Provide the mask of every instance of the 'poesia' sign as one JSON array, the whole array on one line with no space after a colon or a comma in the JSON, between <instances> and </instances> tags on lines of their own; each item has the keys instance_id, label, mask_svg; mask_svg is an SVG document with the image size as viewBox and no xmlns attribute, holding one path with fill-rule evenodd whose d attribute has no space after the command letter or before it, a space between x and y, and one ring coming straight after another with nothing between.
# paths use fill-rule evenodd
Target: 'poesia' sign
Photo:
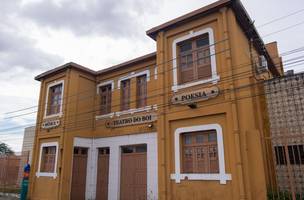
<instances>
[{"instance_id":1,"label":"'poesia' sign","mask_svg":"<svg viewBox=\"0 0 304 200\"><path fill-rule=\"evenodd\" d=\"M172 104L187 104L200 101L204 101L214 97L218 96L219 92L219 88L214 86L214 87L200 89L200 90L193 91L174 95L171 100Z\"/></svg>"}]
</instances>

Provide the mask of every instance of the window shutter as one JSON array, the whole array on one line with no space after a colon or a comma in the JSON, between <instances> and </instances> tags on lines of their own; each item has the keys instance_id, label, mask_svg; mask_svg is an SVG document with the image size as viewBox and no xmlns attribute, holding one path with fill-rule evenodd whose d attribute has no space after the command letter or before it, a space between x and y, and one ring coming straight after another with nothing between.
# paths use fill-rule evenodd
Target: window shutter
<instances>
[{"instance_id":1,"label":"window shutter","mask_svg":"<svg viewBox=\"0 0 304 200\"><path fill-rule=\"evenodd\" d=\"M197 71L198 79L207 79L212 77L211 65L210 58L210 53L209 38L208 34L206 34L196 40L195 42L196 50L196 59Z\"/></svg>"},{"instance_id":2,"label":"window shutter","mask_svg":"<svg viewBox=\"0 0 304 200\"><path fill-rule=\"evenodd\" d=\"M181 83L184 83L192 81L194 78L194 72L193 59L191 51L189 54L189 52L186 54L180 54L180 77Z\"/></svg>"},{"instance_id":3,"label":"window shutter","mask_svg":"<svg viewBox=\"0 0 304 200\"><path fill-rule=\"evenodd\" d=\"M121 82L121 110L128 110L130 107L130 80L125 80Z\"/></svg>"},{"instance_id":4,"label":"window shutter","mask_svg":"<svg viewBox=\"0 0 304 200\"><path fill-rule=\"evenodd\" d=\"M137 77L137 91L136 89L137 108L138 108L146 106L147 94L147 79L146 75L141 76Z\"/></svg>"},{"instance_id":5,"label":"window shutter","mask_svg":"<svg viewBox=\"0 0 304 200\"><path fill-rule=\"evenodd\" d=\"M196 64L197 64L198 79L207 79L212 77L211 65L210 58L210 51L209 47L204 47L204 48L197 50L197 60Z\"/></svg>"},{"instance_id":6,"label":"window shutter","mask_svg":"<svg viewBox=\"0 0 304 200\"><path fill-rule=\"evenodd\" d=\"M179 80L180 84L181 84L201 79L207 79L212 77L212 75L210 53L209 38L208 34L204 34L204 35L197 38L182 42L182 43L178 44L179 56L178 61L179 61L178 65L179 75Z\"/></svg>"},{"instance_id":7,"label":"window shutter","mask_svg":"<svg viewBox=\"0 0 304 200\"><path fill-rule=\"evenodd\" d=\"M183 152L182 160L183 172L186 173L218 173L219 171L218 151L216 134L215 130L209 130L211 131L195 132L183 134L183 148L182 152Z\"/></svg>"},{"instance_id":8,"label":"window shutter","mask_svg":"<svg viewBox=\"0 0 304 200\"><path fill-rule=\"evenodd\" d=\"M108 85L100 87L101 104L101 114L106 114L111 112L111 102L112 90L111 85Z\"/></svg>"},{"instance_id":9,"label":"window shutter","mask_svg":"<svg viewBox=\"0 0 304 200\"><path fill-rule=\"evenodd\" d=\"M178 45L179 47L179 54L178 58L179 62L179 72L180 82L183 83L189 82L193 80L194 77L193 58L192 52L193 48L192 41L184 41Z\"/></svg>"},{"instance_id":10,"label":"window shutter","mask_svg":"<svg viewBox=\"0 0 304 200\"><path fill-rule=\"evenodd\" d=\"M50 147L45 147L43 148L43 152L41 168L41 172L52 172L54 171L56 155L56 147L54 146Z\"/></svg>"},{"instance_id":11,"label":"window shutter","mask_svg":"<svg viewBox=\"0 0 304 200\"><path fill-rule=\"evenodd\" d=\"M62 84L60 84L54 86L49 89L49 97L48 102L47 115L50 115L59 113L61 108L62 96L61 97L62 89Z\"/></svg>"}]
</instances>

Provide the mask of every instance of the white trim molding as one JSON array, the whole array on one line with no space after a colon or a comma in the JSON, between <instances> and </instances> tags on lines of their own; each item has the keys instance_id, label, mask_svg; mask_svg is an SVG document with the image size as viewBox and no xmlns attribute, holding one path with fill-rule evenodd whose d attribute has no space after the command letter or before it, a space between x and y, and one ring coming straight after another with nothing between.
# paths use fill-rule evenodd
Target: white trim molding
<instances>
[{"instance_id":1,"label":"white trim molding","mask_svg":"<svg viewBox=\"0 0 304 200\"><path fill-rule=\"evenodd\" d=\"M121 147L126 145L147 144L147 194L151 196L151 199L158 199L158 178L157 139L157 133L153 132L152 133L148 133L128 135L122 136L102 138L90 139L92 138L74 138L74 146L81 147L85 147L89 148L88 154L87 167L86 190L86 200L92 199L96 199L96 192L98 160L98 148L108 147L110 148L109 169L108 195L108 199L115 200L120 199L120 173L121 151Z\"/></svg>"},{"instance_id":2,"label":"white trim molding","mask_svg":"<svg viewBox=\"0 0 304 200\"><path fill-rule=\"evenodd\" d=\"M95 116L95 120L100 120L109 118L113 118L115 116L119 117L120 116L129 114L133 114L141 112L149 112L153 110L157 110L158 108L157 104L153 105L151 105L139 108L136 108L122 111L114 112L102 115Z\"/></svg>"},{"instance_id":3,"label":"white trim molding","mask_svg":"<svg viewBox=\"0 0 304 200\"><path fill-rule=\"evenodd\" d=\"M231 180L231 174L226 174L225 169L224 148L223 139L223 135L221 126L218 124L209 124L205 125L201 125L188 127L177 128L175 131L174 137L175 159L175 173L171 175L171 179L175 180L176 183L180 183L181 180L186 180L184 179L193 180L219 180L221 185L222 184L226 184L226 180ZM181 153L180 146L180 138L182 133L192 132L199 131L204 131L207 130L216 130L217 138L218 153L219 163L219 173L205 174L207 173L185 173L181 173L180 160L180 151Z\"/></svg>"},{"instance_id":4,"label":"white trim molding","mask_svg":"<svg viewBox=\"0 0 304 200\"><path fill-rule=\"evenodd\" d=\"M191 87L197 85L206 83L211 82L215 84L219 81L220 77L217 75L216 66L216 59L214 43L214 33L212 28L206 28L195 32L190 30L189 34L185 35L174 40L172 44L173 65L173 71L172 69L173 75L173 84L172 89L175 93L176 92L180 89ZM177 48L177 44L183 41L205 34L206 33L208 33L209 37L210 52L211 58L211 67L212 77L208 79L199 80L194 82L187 83L179 85L178 82L178 78L177 59Z\"/></svg>"},{"instance_id":5,"label":"white trim molding","mask_svg":"<svg viewBox=\"0 0 304 200\"><path fill-rule=\"evenodd\" d=\"M64 97L63 99L64 91L64 80L59 80L61 81L55 81L49 84L48 83L47 90L45 104L44 119L55 117L61 117L63 113L62 112L63 101ZM51 87L58 85L59 85L62 84L61 98L60 111L59 113L53 114L51 115L47 115L48 103L49 91Z\"/></svg>"},{"instance_id":6,"label":"white trim molding","mask_svg":"<svg viewBox=\"0 0 304 200\"><path fill-rule=\"evenodd\" d=\"M114 80L110 80L108 81L102 82L97 85L97 94L99 94L99 89L101 86L110 85L111 85L111 91L114 91Z\"/></svg>"},{"instance_id":7,"label":"white trim molding","mask_svg":"<svg viewBox=\"0 0 304 200\"><path fill-rule=\"evenodd\" d=\"M142 107L140 108L136 108L122 111L116 112L115 115L118 116L129 114L132 114L140 112L146 112L144 111L148 112L153 109L157 108L157 105L152 105L154 106L149 105L149 106Z\"/></svg>"},{"instance_id":8,"label":"white trim molding","mask_svg":"<svg viewBox=\"0 0 304 200\"><path fill-rule=\"evenodd\" d=\"M159 67L155 66L154 71L154 79L157 80L158 76L158 68Z\"/></svg>"},{"instance_id":9,"label":"white trim molding","mask_svg":"<svg viewBox=\"0 0 304 200\"><path fill-rule=\"evenodd\" d=\"M95 120L100 120L109 118L113 118L115 114L115 112L110 113L101 115L95 116Z\"/></svg>"},{"instance_id":10,"label":"white trim molding","mask_svg":"<svg viewBox=\"0 0 304 200\"><path fill-rule=\"evenodd\" d=\"M38 177L42 176L47 177L53 177L55 179L57 176L57 169L58 153L58 142L51 142L47 143L42 143L40 147L39 161L38 170L36 173L37 178ZM46 147L51 147L54 146L56 147L56 154L55 158L54 171L52 172L41 172L41 164L43 148Z\"/></svg>"},{"instance_id":11,"label":"white trim molding","mask_svg":"<svg viewBox=\"0 0 304 200\"><path fill-rule=\"evenodd\" d=\"M146 75L147 81L148 83L150 80L150 70L148 69L143 71L142 71L135 73L136 72L131 72L131 73L118 79L117 88L118 89L120 89L121 81L127 80L129 79L143 75Z\"/></svg>"}]
</instances>

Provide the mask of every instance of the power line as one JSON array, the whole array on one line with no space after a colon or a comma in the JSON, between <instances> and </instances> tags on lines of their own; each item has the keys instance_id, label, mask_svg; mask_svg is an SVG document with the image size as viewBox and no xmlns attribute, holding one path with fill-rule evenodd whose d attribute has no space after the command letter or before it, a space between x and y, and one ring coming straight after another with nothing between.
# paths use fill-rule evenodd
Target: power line
<instances>
[{"instance_id":1,"label":"power line","mask_svg":"<svg viewBox=\"0 0 304 200\"><path fill-rule=\"evenodd\" d=\"M28 114L32 114L37 112L36 110L35 112L27 113ZM283 29L285 30L291 27L286 27L288 28ZM277 32L272 32L274 33L270 33L273 34ZM21 110L27 110L25 109L27 108L23 109ZM10 112L8 113L12 113L14 112ZM78 94L77 94L75 95L80 95ZM32 107L31 107L29 108L34 108ZM20 116L25 116L23 115L22 115ZM290 26L292 27L294 26ZM270 35L269 33L268 35ZM154 64L153 66L155 66ZM35 107L37 107L36 105ZM15 112L17 112L16 110ZM176 59L176 58L175 57L175 59ZM172 60L173 60L173 59L172 58ZM117 75L116 74L116 76L117 76ZM19 111L20 111L20 110L19 109Z\"/></svg>"},{"instance_id":2,"label":"power line","mask_svg":"<svg viewBox=\"0 0 304 200\"><path fill-rule=\"evenodd\" d=\"M73 122L66 124L64 125L68 126L69 124L73 124L82 122L86 122L89 121L94 120L94 116L92 119L84 120ZM82 114L86 114L90 113L94 114L93 113L99 110L92 110L92 111L81 113L79 113L73 116L76 116ZM162 105L158 105L158 108L160 108L160 106L163 107L171 105L170 103L166 103ZM242 87L236 88L234 89L236 90L245 88L244 87L243 85ZM0 132L6 131L8 130L0 130ZM35 124L38 126L40 126L39 123ZM249 85L255 85L256 83L252 84ZM228 90L229 92L232 90ZM12 129L15 127L10 128ZM220 102L223 103L225 102Z\"/></svg>"},{"instance_id":3,"label":"power line","mask_svg":"<svg viewBox=\"0 0 304 200\"><path fill-rule=\"evenodd\" d=\"M294 12L283 16L277 18L273 20L267 22L258 26L257 27L259 28L270 24L283 19L299 13L304 11L304 9L300 9L300 10ZM38 105L34 106L32 106L27 108L19 109L21 110L11 111L3 114L6 115L4 114L9 114L17 112L26 110L38 107ZM271 33L266 35L274 34L275 32Z\"/></svg>"},{"instance_id":4,"label":"power line","mask_svg":"<svg viewBox=\"0 0 304 200\"><path fill-rule=\"evenodd\" d=\"M292 25L282 29L280 29L271 33L264 35L263 36L264 38L277 33L282 32L291 28L293 28L300 25L304 24L304 21L301 22L293 25Z\"/></svg>"},{"instance_id":5,"label":"power line","mask_svg":"<svg viewBox=\"0 0 304 200\"><path fill-rule=\"evenodd\" d=\"M299 86L294 86L290 87L282 88L283 89L279 90L271 92L264 92L257 94L253 95L249 95L237 98L233 100L229 100L231 99L221 102L217 102L206 104L197 107L199 108L204 107L213 106L221 104L225 104L231 102L254 97L262 96L262 95L275 93L279 91L288 90L296 88L299 88ZM92 127L92 123L88 126L78 126L79 122L82 122L91 121L91 119L89 120L83 120L70 123L66 124L65 123L67 132L68 131L82 130L83 129L90 128ZM223 94L243 89L249 87L253 87L260 84L264 84L264 82L260 82L256 83L248 84L237 88L224 90L220 93ZM171 114L178 113L182 112L189 111L189 110L188 106L186 109L178 110L179 111L166 112L163 114L159 114L157 115ZM67 126L71 124L77 124L77 128L76 125L74 128L70 128ZM303 88L303 86L300 87Z\"/></svg>"},{"instance_id":6,"label":"power line","mask_svg":"<svg viewBox=\"0 0 304 200\"><path fill-rule=\"evenodd\" d=\"M27 115L36 113L38 111L33 111L35 112L32 112L16 115L4 118L5 119L10 119L18 117ZM234 76L236 76L239 74L234 74L233 76L229 75L226 77L222 77L221 80L222 81L226 79L224 78L228 78L228 80L234 78ZM252 65L251 62L250 62L243 65L238 65L243 67L239 67L242 68L247 66L251 66ZM157 88L153 90L148 91L151 93L158 90L160 90L163 88ZM93 97L93 99L96 95L95 93L93 94L87 97L89 97L89 98ZM221 73L225 72L229 72L231 71L228 70L220 72ZM165 88L169 88L171 87L170 85ZM234 69L232 70L237 70L238 68ZM61 98L63 99L67 98L65 97ZM83 100L87 99L85 98L81 99ZM119 99L116 99L116 101L119 101ZM161 73L162 75L165 71ZM196 61L198 60L194 60L194 62ZM215 75L219 75L218 73ZM249 72L252 70L247 71ZM92 90L89 91L92 92ZM172 70L171 68L170 71ZM243 73L245 72L240 72ZM71 103L73 102L68 102ZM168 69L167 71L169 71ZM206 78L208 78L207 76ZM112 90L111 92L113 92ZM134 100L133 102L135 102ZM151 78L151 75L150 76ZM112 101L113 103L113 100Z\"/></svg>"},{"instance_id":7,"label":"power line","mask_svg":"<svg viewBox=\"0 0 304 200\"><path fill-rule=\"evenodd\" d=\"M220 82L218 85L224 84L225 82L231 80L229 79L234 78L234 80L238 80L236 79L236 75L241 76L239 75L244 75L248 74L248 71L250 74L251 70L247 71L241 73L243 74L235 74L234 77L227 76L228 80L225 80L225 77L220 79L222 80ZM153 96L149 96L148 98L156 98L160 95L164 95L162 94L157 94ZM2 133L4 131L8 131L14 128L10 128L8 129L1 130ZM116 104L118 105L112 105L112 108L118 106L120 106L120 104ZM99 109L94 109L93 112L99 111ZM19 126L18 128L24 128L25 126L24 124L24 126ZM285 62L294 60L294 57L293 59L290 59ZM82 114L86 114L89 112L85 112ZM303 57L297 57L297 59L301 58ZM78 115L80 115L83 113L78 113ZM241 78L247 78L245 77L238 77ZM136 101L132 101L130 103L134 102ZM289 65L289 63L285 64L288 65ZM31 124L31 125L35 125L36 124ZM167 93L169 94L172 92ZM27 125L26 125L27 127L28 126L30 125ZM14 127L15 128L17 128L18 127ZM293 64L295 63L290 63ZM167 86L170 87L172 86ZM100 105L95 105L98 106ZM244 74L245 72L246 74ZM157 90L159 90L158 88ZM94 95L95 97L95 94Z\"/></svg>"},{"instance_id":8,"label":"power line","mask_svg":"<svg viewBox=\"0 0 304 200\"><path fill-rule=\"evenodd\" d=\"M299 10L286 15L279 17L267 22L257 26L257 28L260 28L270 24L286 18L291 16L295 15L304 11L304 9L301 9Z\"/></svg>"},{"instance_id":9,"label":"power line","mask_svg":"<svg viewBox=\"0 0 304 200\"><path fill-rule=\"evenodd\" d=\"M171 59L170 59L161 63L157 64L146 65L144 68L155 67L161 67L159 66L164 65L173 61L179 58L180 57L176 57ZM11 111L6 113L1 114L4 115L10 113L12 113L22 111L29 109L35 108L39 106L40 105L35 105L37 106L32 106L27 108L23 108L15 111ZM113 75L109 77L107 77L107 79L111 79L117 77L117 76L121 76L126 74L125 72L121 72L121 73ZM212 44L208 45L209 47L217 45L220 43L225 41L228 40L227 38L222 40L217 41ZM224 51L229 51L229 49L209 55L212 56L221 53L226 52ZM80 93L77 92L77 93L70 96L65 97L61 98L64 100L66 98L74 96L76 96ZM190 51L193 52L201 50L202 49L195 49ZM91 92L91 90L87 90L83 92ZM206 58L210 56L205 56L201 59ZM172 70L176 68L173 68L169 70ZM151 78L150 75L149 78Z\"/></svg>"}]
</instances>

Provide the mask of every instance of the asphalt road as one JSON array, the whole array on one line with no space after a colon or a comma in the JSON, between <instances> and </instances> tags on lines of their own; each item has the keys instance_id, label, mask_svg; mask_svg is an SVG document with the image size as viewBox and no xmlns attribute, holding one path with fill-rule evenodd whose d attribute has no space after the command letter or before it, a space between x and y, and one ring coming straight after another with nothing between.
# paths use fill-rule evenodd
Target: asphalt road
<instances>
[{"instance_id":1,"label":"asphalt road","mask_svg":"<svg viewBox=\"0 0 304 200\"><path fill-rule=\"evenodd\" d=\"M0 200L19 200L19 197L18 196L20 195L16 196L18 195L6 194L0 194Z\"/></svg>"}]
</instances>

